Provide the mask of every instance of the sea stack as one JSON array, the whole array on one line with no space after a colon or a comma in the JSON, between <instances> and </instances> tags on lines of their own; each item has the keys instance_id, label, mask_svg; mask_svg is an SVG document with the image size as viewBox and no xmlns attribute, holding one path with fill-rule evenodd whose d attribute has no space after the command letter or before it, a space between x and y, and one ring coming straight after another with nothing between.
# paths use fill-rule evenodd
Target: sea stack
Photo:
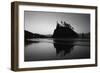
<instances>
[{"instance_id":1,"label":"sea stack","mask_svg":"<svg viewBox=\"0 0 100 73\"><path fill-rule=\"evenodd\" d=\"M61 20L61 24L57 22L57 24L56 29L55 29L53 34L53 38L67 38L65 39L70 38L77 38L78 36L78 35L74 30L72 26L64 21L63 23Z\"/></svg>"}]
</instances>

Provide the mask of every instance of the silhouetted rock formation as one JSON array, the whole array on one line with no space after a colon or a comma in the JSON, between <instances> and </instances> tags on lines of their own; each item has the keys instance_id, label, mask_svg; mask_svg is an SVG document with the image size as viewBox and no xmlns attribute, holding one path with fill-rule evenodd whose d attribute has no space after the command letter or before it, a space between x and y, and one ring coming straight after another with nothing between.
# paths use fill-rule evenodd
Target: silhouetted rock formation
<instances>
[{"instance_id":1,"label":"silhouetted rock formation","mask_svg":"<svg viewBox=\"0 0 100 73\"><path fill-rule=\"evenodd\" d=\"M56 29L55 29L53 34L53 38L74 38L78 37L78 34L73 30L73 26L72 28L71 25L65 22L62 22L62 20L60 25L57 21L57 24Z\"/></svg>"}]
</instances>

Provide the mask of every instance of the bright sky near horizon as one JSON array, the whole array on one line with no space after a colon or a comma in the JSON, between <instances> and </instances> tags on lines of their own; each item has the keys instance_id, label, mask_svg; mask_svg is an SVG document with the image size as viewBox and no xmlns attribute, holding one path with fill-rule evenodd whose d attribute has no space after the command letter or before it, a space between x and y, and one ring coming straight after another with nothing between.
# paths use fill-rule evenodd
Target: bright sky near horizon
<instances>
[{"instance_id":1,"label":"bright sky near horizon","mask_svg":"<svg viewBox=\"0 0 100 73\"><path fill-rule=\"evenodd\" d=\"M60 23L61 21L65 21L70 24L71 24L71 25L77 33L86 33L90 32L90 14L86 14L72 13L68 13L54 12L46 12L32 11L25 11L24 14L24 19L25 17L24 22L25 26L25 30L27 30L34 33L45 34L53 34L55 27L56 29L57 21Z\"/></svg>"}]
</instances>

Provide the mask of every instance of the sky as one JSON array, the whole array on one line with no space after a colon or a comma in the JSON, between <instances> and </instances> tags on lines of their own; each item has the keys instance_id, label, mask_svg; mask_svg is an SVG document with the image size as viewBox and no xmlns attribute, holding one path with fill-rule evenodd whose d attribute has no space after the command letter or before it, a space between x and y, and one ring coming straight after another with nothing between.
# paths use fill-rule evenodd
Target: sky
<instances>
[{"instance_id":1,"label":"sky","mask_svg":"<svg viewBox=\"0 0 100 73\"><path fill-rule=\"evenodd\" d=\"M71 25L74 29L75 32L80 33L86 33L90 32L90 14L86 14L74 13L68 13L54 12L44 12L40 11L42 12L38 11L24 11L24 25L25 25L24 29L31 32L41 34L45 34L43 35L49 34L53 34L54 31L56 27L58 21L60 23L62 21L64 21L70 24L71 24Z\"/></svg>"}]
</instances>

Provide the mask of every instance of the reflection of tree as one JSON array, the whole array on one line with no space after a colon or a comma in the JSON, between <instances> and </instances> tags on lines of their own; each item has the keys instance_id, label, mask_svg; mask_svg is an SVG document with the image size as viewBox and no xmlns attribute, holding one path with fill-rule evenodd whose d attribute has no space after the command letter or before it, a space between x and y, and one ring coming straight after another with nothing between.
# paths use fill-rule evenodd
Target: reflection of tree
<instances>
[{"instance_id":1,"label":"reflection of tree","mask_svg":"<svg viewBox=\"0 0 100 73\"><path fill-rule=\"evenodd\" d=\"M67 41L69 40L63 41L64 40L60 41L62 40L58 41L60 40L54 40L55 44L54 42L54 46L56 49L56 53L57 55L61 53L63 50L63 56L64 56L72 51L74 46L74 40L71 40Z\"/></svg>"}]
</instances>

